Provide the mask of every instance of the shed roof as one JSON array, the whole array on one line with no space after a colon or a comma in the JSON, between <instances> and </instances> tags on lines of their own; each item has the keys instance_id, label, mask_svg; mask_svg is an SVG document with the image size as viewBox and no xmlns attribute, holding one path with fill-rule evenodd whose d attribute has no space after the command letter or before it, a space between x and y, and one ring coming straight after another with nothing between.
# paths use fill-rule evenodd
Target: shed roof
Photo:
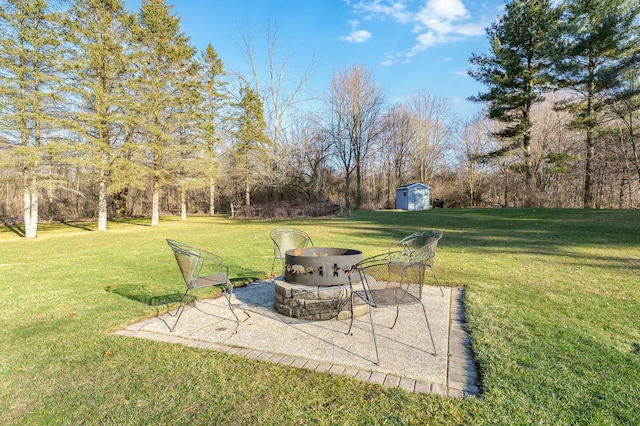
<instances>
[{"instance_id":1,"label":"shed roof","mask_svg":"<svg viewBox=\"0 0 640 426\"><path fill-rule=\"evenodd\" d=\"M414 183L396 187L396 190L402 190L417 187L424 187L429 188L431 187L421 182L418 182Z\"/></svg>"}]
</instances>

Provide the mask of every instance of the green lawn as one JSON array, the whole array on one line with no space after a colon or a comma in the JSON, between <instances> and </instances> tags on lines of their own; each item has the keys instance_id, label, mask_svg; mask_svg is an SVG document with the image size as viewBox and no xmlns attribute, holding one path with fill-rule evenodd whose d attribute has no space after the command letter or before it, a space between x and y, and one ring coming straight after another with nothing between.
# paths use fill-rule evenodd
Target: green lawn
<instances>
[{"instance_id":1,"label":"green lawn","mask_svg":"<svg viewBox=\"0 0 640 426\"><path fill-rule=\"evenodd\" d=\"M108 233L97 233L94 224L41 225L37 240L24 240L12 229L0 226L0 424L422 424L549 424L640 425L640 211L521 209L441 209L424 212L358 212L354 217L267 221L245 221L191 216L186 222L167 217L153 229L146 220L110 222ZM115 330L156 313L156 306L184 289L166 238L176 239L214 251L226 258L235 286L268 275L273 257L268 231L284 224L307 230L317 246L339 246L361 249L366 256L382 252L393 242L416 230L435 227L444 231L435 264L443 285L466 285L466 315L482 383L480 398L459 399L408 393L338 376L292 368L214 352L112 335Z\"/></svg>"}]
</instances>

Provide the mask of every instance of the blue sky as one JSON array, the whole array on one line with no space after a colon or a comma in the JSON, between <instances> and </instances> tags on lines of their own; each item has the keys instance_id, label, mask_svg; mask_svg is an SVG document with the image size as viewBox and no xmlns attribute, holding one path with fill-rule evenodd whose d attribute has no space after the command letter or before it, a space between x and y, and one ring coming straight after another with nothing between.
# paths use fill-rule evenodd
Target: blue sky
<instances>
[{"instance_id":1,"label":"blue sky","mask_svg":"<svg viewBox=\"0 0 640 426\"><path fill-rule=\"evenodd\" d=\"M246 59L241 53L241 30L250 35L258 48L265 45L267 23L278 29L277 49L281 56L290 58L288 77L295 80L312 61L315 65L313 79L308 83L309 97L317 97L327 90L331 74L357 63L370 69L390 101L405 99L415 93L424 92L450 100L454 110L464 117L474 114L481 107L464 99L481 91L485 88L467 76L468 60L472 53L487 53L489 47L485 29L503 11L505 2L495 0L167 0L173 7L172 12L181 18L182 29L191 39L193 45L201 50L211 42L226 67L247 74L249 70ZM140 0L126 0L127 9L138 11ZM257 50L257 56L267 58Z\"/></svg>"}]
</instances>

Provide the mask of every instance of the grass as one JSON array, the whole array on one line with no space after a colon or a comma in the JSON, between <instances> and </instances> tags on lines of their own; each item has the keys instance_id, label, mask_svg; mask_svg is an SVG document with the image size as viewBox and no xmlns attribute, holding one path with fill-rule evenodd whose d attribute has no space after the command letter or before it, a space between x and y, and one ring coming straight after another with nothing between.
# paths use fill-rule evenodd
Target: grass
<instances>
[{"instance_id":1,"label":"grass","mask_svg":"<svg viewBox=\"0 0 640 426\"><path fill-rule=\"evenodd\" d=\"M37 240L21 239L14 229L0 227L0 413L1 424L443 424L629 424L640 424L640 399L637 395L640 376L640 210L623 211L530 209L440 209L423 212L360 212L350 218L305 219L286 221L233 221L222 218L190 217L185 223L173 218L162 219L160 227L149 227L146 220L111 222L107 233L97 233L94 224L42 224ZM267 232L284 224L305 229L317 245L360 248L367 255L376 254L415 229L436 228L444 230L435 265L444 285L466 285L465 309L482 384L480 399L455 399L432 395L416 395L339 376L291 368L215 352L112 335L113 331L152 315L184 288L165 238L172 238L210 249L226 258L235 286L268 275L273 253Z\"/></svg>"}]
</instances>

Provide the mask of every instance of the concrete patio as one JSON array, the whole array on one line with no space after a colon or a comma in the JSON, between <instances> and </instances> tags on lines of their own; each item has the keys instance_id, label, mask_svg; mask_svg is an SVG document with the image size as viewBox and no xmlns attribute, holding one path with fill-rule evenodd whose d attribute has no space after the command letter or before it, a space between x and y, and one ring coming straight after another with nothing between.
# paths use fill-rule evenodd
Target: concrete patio
<instances>
[{"instance_id":1,"label":"concrete patio","mask_svg":"<svg viewBox=\"0 0 640 426\"><path fill-rule=\"evenodd\" d=\"M186 308L175 330L170 333L168 325L176 320L168 314L133 324L116 333L120 335L161 341L220 351L290 366L348 376L385 386L402 388L410 392L431 393L459 397L478 395L479 385L464 319L462 303L464 289L428 286L423 293L423 300L426 307L437 353L434 353L420 306L401 306L400 316L394 329L387 328L393 323L395 308L377 309L373 311L380 358L380 365L375 365L375 351L368 314L355 318L351 335L347 335L349 320L308 321L291 318L277 313L274 308L274 287L272 281L261 281L234 290L231 302L240 322L235 321L224 298L199 300Z\"/></svg>"}]
</instances>

